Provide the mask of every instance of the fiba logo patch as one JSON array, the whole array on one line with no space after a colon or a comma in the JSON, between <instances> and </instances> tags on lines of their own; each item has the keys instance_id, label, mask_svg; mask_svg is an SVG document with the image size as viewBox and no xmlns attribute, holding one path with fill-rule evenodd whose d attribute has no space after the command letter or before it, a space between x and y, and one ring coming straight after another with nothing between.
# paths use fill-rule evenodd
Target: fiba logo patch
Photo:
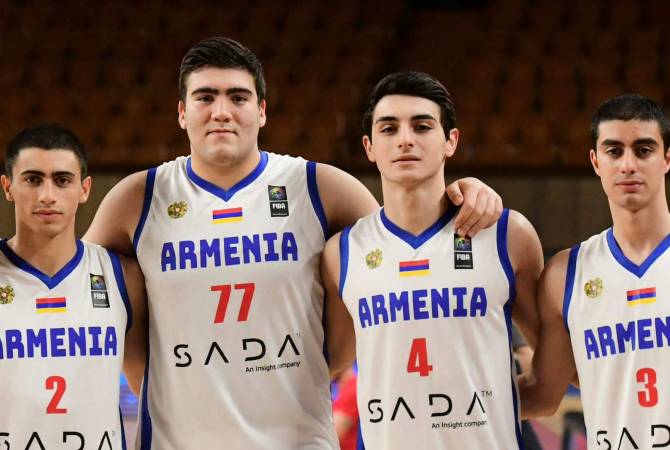
<instances>
[{"instance_id":1,"label":"fiba logo patch","mask_svg":"<svg viewBox=\"0 0 670 450\"><path fill-rule=\"evenodd\" d=\"M13 286L6 285L8 286L0 286L0 304L8 304L13 302L15 295L14 291L12 287Z\"/></svg>"},{"instance_id":2,"label":"fiba logo patch","mask_svg":"<svg viewBox=\"0 0 670 450\"><path fill-rule=\"evenodd\" d=\"M269 203L270 209L270 213L271 217L285 217L289 216L289 212L287 194L285 186L276 186L268 185Z\"/></svg>"},{"instance_id":3,"label":"fiba logo patch","mask_svg":"<svg viewBox=\"0 0 670 450\"><path fill-rule=\"evenodd\" d=\"M107 289L104 277L101 275L90 274L91 293L92 299L92 304L94 308L108 308L110 307Z\"/></svg>"},{"instance_id":4,"label":"fiba logo patch","mask_svg":"<svg viewBox=\"0 0 670 450\"><path fill-rule=\"evenodd\" d=\"M455 233L454 236L454 269L473 269L473 260L472 243L470 237L462 237Z\"/></svg>"}]
</instances>

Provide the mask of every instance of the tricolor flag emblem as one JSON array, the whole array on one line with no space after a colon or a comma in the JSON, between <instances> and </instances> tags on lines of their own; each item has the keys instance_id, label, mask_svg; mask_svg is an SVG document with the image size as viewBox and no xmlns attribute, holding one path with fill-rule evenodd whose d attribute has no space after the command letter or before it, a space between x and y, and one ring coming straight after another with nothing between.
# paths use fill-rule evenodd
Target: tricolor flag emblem
<instances>
[{"instance_id":1,"label":"tricolor flag emblem","mask_svg":"<svg viewBox=\"0 0 670 450\"><path fill-rule=\"evenodd\" d=\"M627 291L627 306L634 306L642 304L648 304L656 302L656 288L654 287L647 288Z\"/></svg>"},{"instance_id":2,"label":"tricolor flag emblem","mask_svg":"<svg viewBox=\"0 0 670 450\"><path fill-rule=\"evenodd\" d=\"M36 312L39 314L58 313L62 313L66 312L66 297L61 297L57 298L36 298Z\"/></svg>"},{"instance_id":3,"label":"tricolor flag emblem","mask_svg":"<svg viewBox=\"0 0 670 450\"><path fill-rule=\"evenodd\" d=\"M212 210L212 220L214 224L226 223L233 222L238 222L243 220L243 207L238 207L236 208L232 208L216 210Z\"/></svg>"},{"instance_id":4,"label":"tricolor flag emblem","mask_svg":"<svg viewBox=\"0 0 670 450\"><path fill-rule=\"evenodd\" d=\"M399 274L401 277L422 276L428 275L430 272L429 259L423 259L425 260L407 261L403 261L399 262Z\"/></svg>"}]
</instances>

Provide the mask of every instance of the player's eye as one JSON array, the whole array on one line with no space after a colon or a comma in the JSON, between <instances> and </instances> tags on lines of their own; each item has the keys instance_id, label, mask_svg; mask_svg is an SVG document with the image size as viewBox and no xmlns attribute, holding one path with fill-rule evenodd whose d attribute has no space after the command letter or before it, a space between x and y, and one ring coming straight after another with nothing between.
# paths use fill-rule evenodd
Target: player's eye
<instances>
[{"instance_id":1,"label":"player's eye","mask_svg":"<svg viewBox=\"0 0 670 450\"><path fill-rule=\"evenodd\" d=\"M24 178L25 182L29 184L38 184L41 182L41 178L39 176L35 175L30 175Z\"/></svg>"},{"instance_id":2,"label":"player's eye","mask_svg":"<svg viewBox=\"0 0 670 450\"><path fill-rule=\"evenodd\" d=\"M62 177L57 177L55 178L55 182L57 185L62 187L68 185L70 182L71 184L71 179L69 177L61 176Z\"/></svg>"}]
</instances>

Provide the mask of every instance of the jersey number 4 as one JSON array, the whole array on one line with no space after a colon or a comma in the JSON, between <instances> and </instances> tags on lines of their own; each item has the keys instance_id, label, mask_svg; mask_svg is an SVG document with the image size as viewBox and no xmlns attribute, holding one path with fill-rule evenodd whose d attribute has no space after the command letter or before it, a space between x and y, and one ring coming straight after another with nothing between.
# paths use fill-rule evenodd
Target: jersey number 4
<instances>
[{"instance_id":1,"label":"jersey number 4","mask_svg":"<svg viewBox=\"0 0 670 450\"><path fill-rule=\"evenodd\" d=\"M45 384L45 388L48 390L55 390L55 391L51 400L47 406L46 411L47 414L67 414L67 408L59 408L59 404L65 392L66 386L66 381L63 377L59 376L51 376L46 379Z\"/></svg>"},{"instance_id":2,"label":"jersey number 4","mask_svg":"<svg viewBox=\"0 0 670 450\"><path fill-rule=\"evenodd\" d=\"M240 283L232 285L215 285L210 288L212 292L220 292L218 305L214 319L214 323L223 323L225 318L232 290L243 291L242 298L237 320L239 322L247 321L248 316L255 289L255 283Z\"/></svg>"},{"instance_id":3,"label":"jersey number 4","mask_svg":"<svg viewBox=\"0 0 670 450\"><path fill-rule=\"evenodd\" d=\"M407 364L407 369L408 373L418 373L422 377L428 376L433 369L433 366L428 363L428 359L426 343L426 338L414 338L412 343Z\"/></svg>"}]
</instances>

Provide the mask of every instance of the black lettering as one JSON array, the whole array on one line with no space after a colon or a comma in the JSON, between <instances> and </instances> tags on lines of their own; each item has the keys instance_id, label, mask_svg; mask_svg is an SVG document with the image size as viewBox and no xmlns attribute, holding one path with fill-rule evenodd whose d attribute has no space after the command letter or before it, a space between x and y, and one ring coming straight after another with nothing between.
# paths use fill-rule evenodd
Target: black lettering
<instances>
[{"instance_id":1,"label":"black lettering","mask_svg":"<svg viewBox=\"0 0 670 450\"><path fill-rule=\"evenodd\" d=\"M666 436L666 441L662 443L654 443L651 448L661 448L670 446L670 427L666 425L662 424L658 424L656 425L652 425L651 430L651 434L652 438L655 437L657 429L665 430Z\"/></svg>"},{"instance_id":2,"label":"black lettering","mask_svg":"<svg viewBox=\"0 0 670 450\"><path fill-rule=\"evenodd\" d=\"M410 409L404 400L403 397L399 397L393 412L391 419L391 421L394 421L398 412L401 403L403 405L409 416L413 419L415 419L415 417Z\"/></svg>"},{"instance_id":3,"label":"black lettering","mask_svg":"<svg viewBox=\"0 0 670 450\"><path fill-rule=\"evenodd\" d=\"M83 435L82 434L75 431L66 431L64 432L63 433L63 443L67 443L68 437L71 436L75 436L80 439L79 440L79 447L75 450L83 450L85 445L85 439Z\"/></svg>"},{"instance_id":4,"label":"black lettering","mask_svg":"<svg viewBox=\"0 0 670 450\"><path fill-rule=\"evenodd\" d=\"M300 354L294 342L289 334L287 334L284 342L282 345L277 358L281 358L287 344L288 343L290 343L295 355L300 357Z\"/></svg>"},{"instance_id":5,"label":"black lettering","mask_svg":"<svg viewBox=\"0 0 670 450\"><path fill-rule=\"evenodd\" d=\"M624 436L628 437L628 441L632 444L634 449L639 449L638 445L637 444L633 439L626 427L624 427L621 434L619 443L617 449L617 450L621 450L623 442Z\"/></svg>"},{"instance_id":6,"label":"black lettering","mask_svg":"<svg viewBox=\"0 0 670 450\"><path fill-rule=\"evenodd\" d=\"M32 444L35 439L39 445L40 450L46 450L37 432L33 432L26 446L25 450L28 450L32 448Z\"/></svg>"},{"instance_id":7,"label":"black lettering","mask_svg":"<svg viewBox=\"0 0 670 450\"><path fill-rule=\"evenodd\" d=\"M5 446L4 450L10 450L10 445L8 441L6 440L4 440L1 445L3 445ZM9 438L9 433L1 432L0 433L0 438L5 437Z\"/></svg>"},{"instance_id":8,"label":"black lettering","mask_svg":"<svg viewBox=\"0 0 670 450\"><path fill-rule=\"evenodd\" d=\"M434 400L439 398L443 399L447 401L448 406L446 410L441 412L435 412L431 414L431 417L435 417L444 416L448 415L452 409L452 402L449 396L442 394L429 394L429 405L432 406L434 405Z\"/></svg>"},{"instance_id":9,"label":"black lettering","mask_svg":"<svg viewBox=\"0 0 670 450\"><path fill-rule=\"evenodd\" d=\"M607 434L607 431L603 430L601 430L596 433L596 442L599 446L607 444L606 445L608 446L603 450L611 450L611 445L610 441L606 438ZM603 434L606 437L604 437L602 442L601 443L600 438Z\"/></svg>"},{"instance_id":10,"label":"black lettering","mask_svg":"<svg viewBox=\"0 0 670 450\"><path fill-rule=\"evenodd\" d=\"M226 356L223 351L216 342L213 342L208 353L205 363L205 365L209 365L210 360L213 353L215 349L219 354L221 358L225 363L229 362Z\"/></svg>"},{"instance_id":11,"label":"black lettering","mask_svg":"<svg viewBox=\"0 0 670 450\"><path fill-rule=\"evenodd\" d=\"M370 422L375 423L381 422L383 418L383 411L381 407L379 405L373 412L372 405L375 404L381 404L381 399L373 399L368 402L368 410L373 417L370 418ZM379 417L375 419L374 415L377 411L379 413Z\"/></svg>"},{"instance_id":12,"label":"black lettering","mask_svg":"<svg viewBox=\"0 0 670 450\"><path fill-rule=\"evenodd\" d=\"M477 394L477 392L475 392L472 400L467 412L467 415L471 415L472 412L474 407L475 403L478 403L481 410L483 414L485 414L485 410Z\"/></svg>"},{"instance_id":13,"label":"black lettering","mask_svg":"<svg viewBox=\"0 0 670 450\"><path fill-rule=\"evenodd\" d=\"M260 345L261 349L261 353L257 354L259 355L253 356L245 357L245 361L251 361L260 359L264 357L266 349L263 341L259 339L253 338L246 338L248 339L243 339L243 350L246 351L248 346L247 344L250 343L256 343Z\"/></svg>"},{"instance_id":14,"label":"black lettering","mask_svg":"<svg viewBox=\"0 0 670 450\"><path fill-rule=\"evenodd\" d=\"M97 450L101 450L103 449L103 445L105 441L107 442L109 450L113 450L109 435L107 431L106 430L102 438L99 446Z\"/></svg>"},{"instance_id":15,"label":"black lettering","mask_svg":"<svg viewBox=\"0 0 670 450\"><path fill-rule=\"evenodd\" d=\"M184 344L180 344L176 346L175 345L174 352L175 356L180 360L184 357L188 358L187 362L183 363L178 362L174 364L177 367L188 367L192 363L192 359L190 355L186 350L183 355L178 354L178 350L183 349L187 349L188 345Z\"/></svg>"}]
</instances>

